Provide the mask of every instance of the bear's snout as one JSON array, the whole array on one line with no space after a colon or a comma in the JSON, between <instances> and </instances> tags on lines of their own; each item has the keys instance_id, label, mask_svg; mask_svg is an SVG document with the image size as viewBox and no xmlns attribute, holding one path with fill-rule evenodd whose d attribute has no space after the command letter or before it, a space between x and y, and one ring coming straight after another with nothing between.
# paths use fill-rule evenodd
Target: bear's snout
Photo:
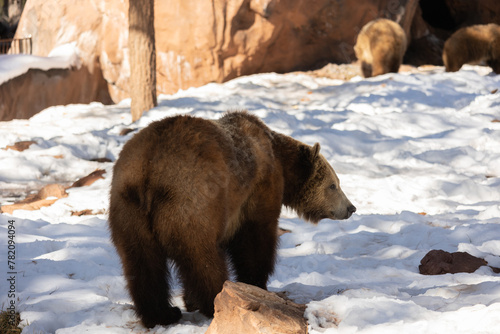
<instances>
[{"instance_id":1,"label":"bear's snout","mask_svg":"<svg viewBox=\"0 0 500 334\"><path fill-rule=\"evenodd\" d=\"M344 220L349 219L352 215L357 210L355 206L350 203L349 204L341 209L335 211L331 211L330 216L323 218L327 218L335 220Z\"/></svg>"},{"instance_id":2,"label":"bear's snout","mask_svg":"<svg viewBox=\"0 0 500 334\"><path fill-rule=\"evenodd\" d=\"M357 210L355 206L351 204L351 205L348 206L347 211L347 215L346 219L350 218L352 215L352 214L356 212L356 210Z\"/></svg>"}]
</instances>

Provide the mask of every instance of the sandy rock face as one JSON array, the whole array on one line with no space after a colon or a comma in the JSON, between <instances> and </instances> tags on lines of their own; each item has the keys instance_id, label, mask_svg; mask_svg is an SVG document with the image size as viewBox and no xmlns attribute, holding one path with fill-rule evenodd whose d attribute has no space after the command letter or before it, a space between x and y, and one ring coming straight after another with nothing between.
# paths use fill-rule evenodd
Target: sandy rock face
<instances>
[{"instance_id":1,"label":"sandy rock face","mask_svg":"<svg viewBox=\"0 0 500 334\"><path fill-rule=\"evenodd\" d=\"M236 333L243 334L258 333L305 334L308 332L307 323L303 316L305 309L305 305L300 305L284 299L273 293L248 284L226 281L222 290L217 296L215 300L215 311L214 318L206 333L207 334L231 334Z\"/></svg>"},{"instance_id":2,"label":"sandy rock face","mask_svg":"<svg viewBox=\"0 0 500 334\"><path fill-rule=\"evenodd\" d=\"M49 0L45 1L29 0L26 4L16 32L16 38L32 35L33 41L33 55L47 56L55 47L69 43L76 43L84 67L87 67L89 72L94 73L97 66L99 73L101 69L109 87L111 96L115 102L127 95L122 93L122 89L128 89L128 61L125 66L124 62L126 43L128 36L127 17L128 1L112 0L113 1L95 0L72 2L68 0Z\"/></svg>"}]
</instances>

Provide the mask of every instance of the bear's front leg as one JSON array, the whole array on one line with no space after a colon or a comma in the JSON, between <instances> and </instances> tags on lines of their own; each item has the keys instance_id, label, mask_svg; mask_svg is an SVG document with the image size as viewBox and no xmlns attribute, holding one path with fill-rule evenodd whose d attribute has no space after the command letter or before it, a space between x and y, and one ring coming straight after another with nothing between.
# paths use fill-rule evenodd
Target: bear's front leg
<instances>
[{"instance_id":1,"label":"bear's front leg","mask_svg":"<svg viewBox=\"0 0 500 334\"><path fill-rule=\"evenodd\" d=\"M391 72L390 71L390 69L387 64L384 63L390 61L383 58L376 58L378 59L374 59L372 65L372 76L376 76Z\"/></svg>"},{"instance_id":2,"label":"bear's front leg","mask_svg":"<svg viewBox=\"0 0 500 334\"><path fill-rule=\"evenodd\" d=\"M184 254L176 257L175 261L180 274L184 289L184 300L187 311L191 312L197 309L203 314L209 317L213 317L214 311L214 300L216 296L222 289L224 282L228 279L228 275L224 252L217 246L216 242L211 242L205 241L196 243L192 247L184 249Z\"/></svg>"},{"instance_id":3,"label":"bear's front leg","mask_svg":"<svg viewBox=\"0 0 500 334\"><path fill-rule=\"evenodd\" d=\"M267 283L269 276L273 273L275 264L276 254L276 250L278 242L278 218L274 217L267 220L263 219L256 221L248 220L242 223L241 227L232 240L227 244L227 251L235 269L238 281L257 286L263 289L267 289Z\"/></svg>"},{"instance_id":4,"label":"bear's front leg","mask_svg":"<svg viewBox=\"0 0 500 334\"><path fill-rule=\"evenodd\" d=\"M496 74L500 74L500 59L490 59L486 61L487 65L490 66L495 73Z\"/></svg>"}]
</instances>

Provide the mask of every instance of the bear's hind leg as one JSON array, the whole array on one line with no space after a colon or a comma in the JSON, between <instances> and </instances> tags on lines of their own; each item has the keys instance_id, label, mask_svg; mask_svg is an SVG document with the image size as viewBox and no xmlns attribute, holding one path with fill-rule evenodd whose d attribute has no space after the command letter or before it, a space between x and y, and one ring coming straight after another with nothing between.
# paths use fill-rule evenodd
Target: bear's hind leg
<instances>
[{"instance_id":1,"label":"bear's hind leg","mask_svg":"<svg viewBox=\"0 0 500 334\"><path fill-rule=\"evenodd\" d=\"M387 68L387 73L391 72L394 73L398 73L401 65L401 61L398 57L394 56L389 60Z\"/></svg>"},{"instance_id":2,"label":"bear's hind leg","mask_svg":"<svg viewBox=\"0 0 500 334\"><path fill-rule=\"evenodd\" d=\"M496 74L500 74L500 60L492 59L488 59L486 62L488 66L490 66L495 73Z\"/></svg>"},{"instance_id":3,"label":"bear's hind leg","mask_svg":"<svg viewBox=\"0 0 500 334\"><path fill-rule=\"evenodd\" d=\"M183 254L174 259L180 274L184 289L184 300L188 311L192 311L199 309L201 313L209 317L213 317L214 309L214 300L216 296L222 289L224 282L228 279L228 275L224 252L217 246L215 242L211 243L204 240L193 244L201 247L192 247L188 249L183 249Z\"/></svg>"},{"instance_id":4,"label":"bear's hind leg","mask_svg":"<svg viewBox=\"0 0 500 334\"><path fill-rule=\"evenodd\" d=\"M459 71L464 63L462 63L457 59L449 56L450 52L445 50L443 54L443 62L445 67L445 71L448 72L454 72Z\"/></svg>"},{"instance_id":5,"label":"bear's hind leg","mask_svg":"<svg viewBox=\"0 0 500 334\"><path fill-rule=\"evenodd\" d=\"M136 244L135 247L125 246L121 253L124 271L130 293L134 302L138 316L140 317L145 327L151 328L157 325L168 325L177 322L182 316L181 312L178 307L173 307L170 302L170 289L169 282L170 274L167 267L166 256L162 248L154 241L150 240L146 243L138 244L137 239L133 240L129 240L130 244Z\"/></svg>"}]
</instances>

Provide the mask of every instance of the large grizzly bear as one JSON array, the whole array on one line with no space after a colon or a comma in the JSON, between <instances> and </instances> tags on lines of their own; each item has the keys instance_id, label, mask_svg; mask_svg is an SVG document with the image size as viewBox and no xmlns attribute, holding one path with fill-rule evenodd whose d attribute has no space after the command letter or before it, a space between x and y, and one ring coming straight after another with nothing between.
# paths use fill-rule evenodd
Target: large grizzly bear
<instances>
[{"instance_id":1,"label":"large grizzly bear","mask_svg":"<svg viewBox=\"0 0 500 334\"><path fill-rule=\"evenodd\" d=\"M500 74L500 26L496 24L489 24L485 25L475 25L460 29L451 35L449 39L445 42L443 52L443 61L447 72L454 72L459 70L465 63L479 63L485 61L487 65L491 67L496 74Z\"/></svg>"},{"instance_id":2,"label":"large grizzly bear","mask_svg":"<svg viewBox=\"0 0 500 334\"><path fill-rule=\"evenodd\" d=\"M358 35L354 49L356 56L361 63L361 69L364 77L366 78L392 72L397 73L402 62L407 46L406 34L399 24L390 20L381 18L369 22L362 28Z\"/></svg>"},{"instance_id":3,"label":"large grizzly bear","mask_svg":"<svg viewBox=\"0 0 500 334\"><path fill-rule=\"evenodd\" d=\"M171 117L152 123L126 143L115 165L111 187L109 221L111 236L121 258L128 288L142 322L147 327L172 324L181 318L181 311L171 304L167 259L173 260L179 272L184 289L184 301L188 311L199 310L208 317L213 316L214 308L213 302L228 277L226 258L230 260L239 281L265 288L275 263L277 243L278 218L283 204L296 210L300 216L314 223L324 218L335 219L348 219L356 209L343 193L334 170L320 153L318 144L311 147L289 137L272 131L259 119L245 112L233 112L215 121L187 116Z\"/></svg>"}]
</instances>

